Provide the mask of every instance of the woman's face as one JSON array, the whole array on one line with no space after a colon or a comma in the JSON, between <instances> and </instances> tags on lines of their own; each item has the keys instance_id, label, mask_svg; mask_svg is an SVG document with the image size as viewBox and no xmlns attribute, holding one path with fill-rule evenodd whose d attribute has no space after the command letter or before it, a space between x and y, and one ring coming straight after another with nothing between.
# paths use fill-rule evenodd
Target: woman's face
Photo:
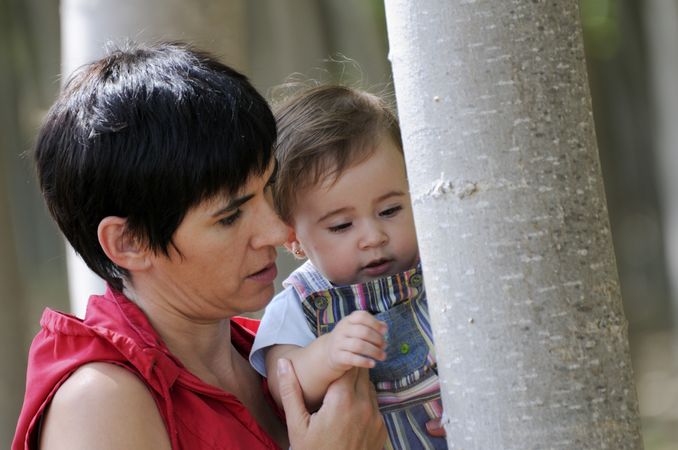
<instances>
[{"instance_id":1,"label":"woman's face","mask_svg":"<svg viewBox=\"0 0 678 450\"><path fill-rule=\"evenodd\" d=\"M219 195L205 201L188 211L173 237L174 246L168 246L169 257L161 254L153 255L152 276L158 282L153 284L159 289L165 303L182 314L200 320L213 320L262 309L271 299L274 291L273 282L277 274L276 261L276 246L281 245L287 236L287 229L274 212L272 205L270 180L274 166L273 162L263 177L251 177L236 195Z\"/></svg>"}]
</instances>

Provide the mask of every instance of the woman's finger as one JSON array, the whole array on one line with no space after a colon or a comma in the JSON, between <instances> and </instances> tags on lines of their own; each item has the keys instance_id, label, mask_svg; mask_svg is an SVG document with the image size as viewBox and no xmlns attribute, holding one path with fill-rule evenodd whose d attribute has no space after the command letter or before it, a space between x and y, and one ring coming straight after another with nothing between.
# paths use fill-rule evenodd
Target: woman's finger
<instances>
[{"instance_id":1,"label":"woman's finger","mask_svg":"<svg viewBox=\"0 0 678 450\"><path fill-rule=\"evenodd\" d=\"M300 433L305 433L309 423L310 415L304 403L302 391L292 365L290 361L281 357L277 363L277 376L281 401L285 414L289 433L291 439L293 434Z\"/></svg>"}]
</instances>

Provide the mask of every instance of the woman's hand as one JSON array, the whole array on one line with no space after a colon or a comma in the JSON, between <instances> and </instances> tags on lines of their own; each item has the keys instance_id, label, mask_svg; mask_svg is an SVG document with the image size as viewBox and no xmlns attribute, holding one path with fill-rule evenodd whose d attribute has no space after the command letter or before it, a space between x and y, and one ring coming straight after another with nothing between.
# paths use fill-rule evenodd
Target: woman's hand
<instances>
[{"instance_id":1,"label":"woman's hand","mask_svg":"<svg viewBox=\"0 0 678 450\"><path fill-rule=\"evenodd\" d=\"M277 370L280 396L286 416L290 445L293 450L329 450L340 449L345 450L382 449L386 439L386 429L379 410L374 389L369 381L367 369L352 368L329 386L322 405L318 411L311 416L305 406L300 386L291 363L286 359L279 359Z\"/></svg>"}]
</instances>

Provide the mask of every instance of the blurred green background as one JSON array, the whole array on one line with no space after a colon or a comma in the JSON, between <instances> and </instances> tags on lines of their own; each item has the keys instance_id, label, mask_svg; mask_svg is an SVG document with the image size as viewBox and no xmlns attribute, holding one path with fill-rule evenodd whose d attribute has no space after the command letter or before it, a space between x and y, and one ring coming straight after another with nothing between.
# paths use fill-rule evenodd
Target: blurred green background
<instances>
[{"instance_id":1,"label":"blurred green background","mask_svg":"<svg viewBox=\"0 0 678 450\"><path fill-rule=\"evenodd\" d=\"M374 0L154 0L141 2L81 0L0 0L0 112L0 400L0 448L9 447L23 395L26 352L44 306L70 311L65 246L44 208L37 188L29 154L40 121L58 92L62 74L101 53L107 39L183 39L209 50L248 75L266 96L293 74L325 81L337 79L373 90L389 89L391 80L383 2ZM580 0L597 133L625 310L630 326L631 349L640 402L645 444L648 450L678 449L678 293L678 174L678 78L678 0ZM281 274L288 272L295 264L289 256L281 255Z\"/></svg>"}]
</instances>

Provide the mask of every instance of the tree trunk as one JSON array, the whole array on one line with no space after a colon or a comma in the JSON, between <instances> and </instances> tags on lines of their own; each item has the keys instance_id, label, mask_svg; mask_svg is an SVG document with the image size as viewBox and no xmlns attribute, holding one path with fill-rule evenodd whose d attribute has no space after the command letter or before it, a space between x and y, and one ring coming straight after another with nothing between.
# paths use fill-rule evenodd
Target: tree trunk
<instances>
[{"instance_id":1,"label":"tree trunk","mask_svg":"<svg viewBox=\"0 0 678 450\"><path fill-rule=\"evenodd\" d=\"M245 39L245 11L244 0L213 1L201 0L148 0L141 2L130 0L62 0L61 8L62 24L62 72L65 78L77 67L104 55L108 43L119 44L129 40L150 43L162 40L183 40L213 53L230 65L242 71L246 70L248 65L243 43ZM82 317L90 294L103 291L103 282L87 268L83 261L69 247L68 254L68 265L71 306L73 313Z\"/></svg>"},{"instance_id":2,"label":"tree trunk","mask_svg":"<svg viewBox=\"0 0 678 450\"><path fill-rule=\"evenodd\" d=\"M11 437L15 432L17 414L20 409L24 391L19 387L23 385L26 364L25 363L22 328L25 324L25 298L20 281L11 221L9 215L9 196L5 174L6 166L5 162L6 148L4 141L0 147L0 214L0 284L2 291L0 298L0 361L4 361L0 366L0 396L3 400L0 409L0 436ZM3 107L3 112L0 117L4 119L8 118ZM1 86L7 85L3 79Z\"/></svg>"},{"instance_id":3,"label":"tree trunk","mask_svg":"<svg viewBox=\"0 0 678 450\"><path fill-rule=\"evenodd\" d=\"M0 105L0 281L0 447L7 448L14 433L23 398L27 349L39 326L38 321L46 300L54 307L64 304L66 299L65 283L54 282L55 278L63 274L60 263L62 246L57 243L52 222L47 216L42 200L35 185L30 152L37 121L46 103L45 98L53 96L54 70L44 70L52 67L52 44L58 49L58 41L54 40L57 8L56 3L37 0L2 0L0 4L0 91L2 95ZM34 7L41 13L33 15Z\"/></svg>"},{"instance_id":4,"label":"tree trunk","mask_svg":"<svg viewBox=\"0 0 678 450\"><path fill-rule=\"evenodd\" d=\"M421 254L436 342L449 447L467 449L642 449L637 405L627 341L627 326L623 314L592 118L577 1L516 0L509 2L466 0L457 2L386 0L386 11L394 78Z\"/></svg>"},{"instance_id":5,"label":"tree trunk","mask_svg":"<svg viewBox=\"0 0 678 450\"><path fill-rule=\"evenodd\" d=\"M675 2L656 0L648 0L644 2L651 77L653 90L653 130L656 142L660 194L664 219L664 228L666 235L668 272L672 287L674 328L678 329L678 181L676 174L678 166L678 152L675 148L678 144L678 128L675 123L678 112L678 91L675 86L678 75L678 56L675 49L678 44L678 30L676 26L678 19L678 6ZM678 355L678 338L677 336L675 354Z\"/></svg>"},{"instance_id":6,"label":"tree trunk","mask_svg":"<svg viewBox=\"0 0 678 450\"><path fill-rule=\"evenodd\" d=\"M12 222L10 218L8 169L7 158L11 154L10 150L16 148L16 142L11 142L13 135L9 133L2 133L0 140L0 288L2 292L0 296L0 362L0 396L2 403L0 410L0 436L9 437L13 436L16 425L16 420L23 396L22 385L26 367L25 362L23 340L23 327L25 323L25 298L20 279ZM11 127L16 124L15 113L15 98L8 89L11 98L4 99L0 108L0 119L4 125ZM0 45L0 61L3 65L11 61L7 54L7 46ZM11 85L4 72L0 79L0 87L4 89Z\"/></svg>"},{"instance_id":7,"label":"tree trunk","mask_svg":"<svg viewBox=\"0 0 678 450\"><path fill-rule=\"evenodd\" d=\"M649 75L651 69L645 44L648 30L660 28L645 21L643 11L650 2L633 0L619 0L611 7L601 8L602 2L592 1L580 3L589 79L591 90L596 133L604 180L609 214L625 312L629 322L629 336L633 353L635 336L668 328L671 323L670 283L667 275L666 252L658 194L658 167L656 163L656 134L653 129ZM660 2L670 6L675 2ZM642 396L639 391L642 415ZM636 372L637 381L642 376Z\"/></svg>"}]
</instances>

